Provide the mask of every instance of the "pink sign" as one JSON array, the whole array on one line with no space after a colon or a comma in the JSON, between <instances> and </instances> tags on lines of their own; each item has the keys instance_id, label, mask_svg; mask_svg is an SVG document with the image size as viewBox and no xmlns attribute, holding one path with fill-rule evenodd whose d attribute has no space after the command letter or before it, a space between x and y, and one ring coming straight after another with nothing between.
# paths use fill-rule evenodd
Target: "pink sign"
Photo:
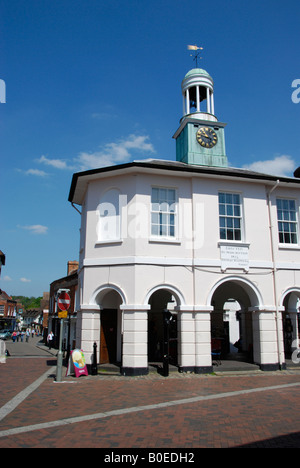
<instances>
[{"instance_id":1,"label":"pink sign","mask_svg":"<svg viewBox=\"0 0 300 468\"><path fill-rule=\"evenodd\" d=\"M76 349L71 352L72 362L74 366L75 376L77 377L81 377L79 376L84 375L88 376L88 372L83 351L78 349Z\"/></svg>"}]
</instances>

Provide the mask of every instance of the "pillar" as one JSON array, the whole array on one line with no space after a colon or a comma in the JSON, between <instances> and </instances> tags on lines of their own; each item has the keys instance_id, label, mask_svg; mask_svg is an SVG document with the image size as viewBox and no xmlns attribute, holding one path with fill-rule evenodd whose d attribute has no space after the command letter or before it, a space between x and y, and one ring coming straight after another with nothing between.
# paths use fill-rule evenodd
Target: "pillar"
<instances>
[{"instance_id":1,"label":"pillar","mask_svg":"<svg viewBox=\"0 0 300 468\"><path fill-rule=\"evenodd\" d=\"M208 87L206 88L207 100L207 113L211 113L210 95L210 91Z\"/></svg>"},{"instance_id":2,"label":"pillar","mask_svg":"<svg viewBox=\"0 0 300 468\"><path fill-rule=\"evenodd\" d=\"M86 364L89 365L92 363L93 355L93 345L95 341L97 344L97 349L100 349L100 306L90 306L81 306L81 310L77 313L76 332L76 347L82 350L85 356Z\"/></svg>"},{"instance_id":3,"label":"pillar","mask_svg":"<svg viewBox=\"0 0 300 468\"><path fill-rule=\"evenodd\" d=\"M150 309L150 305L121 305L120 308L123 313L123 349L121 374L125 376L131 376L144 375L148 374L148 310Z\"/></svg>"},{"instance_id":4,"label":"pillar","mask_svg":"<svg viewBox=\"0 0 300 468\"><path fill-rule=\"evenodd\" d=\"M190 106L189 93L189 89L187 89L186 92L186 114L190 114Z\"/></svg>"},{"instance_id":5,"label":"pillar","mask_svg":"<svg viewBox=\"0 0 300 468\"><path fill-rule=\"evenodd\" d=\"M212 367L211 344L211 312L213 311L213 307L206 307L196 306L194 316L195 314L195 373L199 374L206 373L211 373L213 369Z\"/></svg>"},{"instance_id":6,"label":"pillar","mask_svg":"<svg viewBox=\"0 0 300 468\"><path fill-rule=\"evenodd\" d=\"M195 366L195 323L193 311L193 306L187 307L180 306L175 308L178 312L178 319L177 323L178 327L178 362L179 368L181 372L194 372Z\"/></svg>"},{"instance_id":7,"label":"pillar","mask_svg":"<svg viewBox=\"0 0 300 468\"><path fill-rule=\"evenodd\" d=\"M261 370L268 371L272 371L280 369L280 361L281 359L283 369L285 366L283 348L283 338L281 312L279 314L279 321L277 325L276 311L269 309L271 310L254 310L253 319L253 350L254 362L260 366ZM277 333L277 326L279 326L279 333ZM278 336L280 336L280 343L278 343ZM279 360L279 351L281 355Z\"/></svg>"},{"instance_id":8,"label":"pillar","mask_svg":"<svg viewBox=\"0 0 300 468\"><path fill-rule=\"evenodd\" d=\"M214 116L215 115L214 104L214 95L212 90L211 95L211 112Z\"/></svg>"},{"instance_id":9,"label":"pillar","mask_svg":"<svg viewBox=\"0 0 300 468\"><path fill-rule=\"evenodd\" d=\"M197 112L200 112L200 92L198 84L196 87L196 94L197 108Z\"/></svg>"},{"instance_id":10,"label":"pillar","mask_svg":"<svg viewBox=\"0 0 300 468\"><path fill-rule=\"evenodd\" d=\"M178 310L178 353L179 367L181 372L209 373L212 372L211 345L211 335L210 314L213 309L212 307L204 306L180 306L175 309Z\"/></svg>"}]
</instances>

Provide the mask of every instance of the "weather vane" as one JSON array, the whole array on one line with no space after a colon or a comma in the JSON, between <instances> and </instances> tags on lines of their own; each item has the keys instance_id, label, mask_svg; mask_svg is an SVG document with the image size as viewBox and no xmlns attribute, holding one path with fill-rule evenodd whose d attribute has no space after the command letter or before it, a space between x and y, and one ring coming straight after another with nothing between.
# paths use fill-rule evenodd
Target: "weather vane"
<instances>
[{"instance_id":1,"label":"weather vane","mask_svg":"<svg viewBox=\"0 0 300 468\"><path fill-rule=\"evenodd\" d=\"M195 52L193 60L196 61L196 68L198 68L198 60L202 59L202 57L200 57L201 52L203 49L203 47L199 47L196 45L188 45L187 48L188 50L192 50L195 51ZM193 56L193 54L190 54L190 56Z\"/></svg>"}]
</instances>

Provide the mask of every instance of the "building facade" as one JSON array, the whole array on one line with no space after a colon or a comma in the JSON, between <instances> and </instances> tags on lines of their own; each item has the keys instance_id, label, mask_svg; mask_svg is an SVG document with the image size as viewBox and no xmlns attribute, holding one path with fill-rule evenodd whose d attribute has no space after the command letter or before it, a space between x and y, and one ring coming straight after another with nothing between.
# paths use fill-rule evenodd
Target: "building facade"
<instances>
[{"instance_id":1,"label":"building facade","mask_svg":"<svg viewBox=\"0 0 300 468\"><path fill-rule=\"evenodd\" d=\"M277 177L229 167L225 149L225 124L218 121L215 115L212 78L203 69L194 69L187 74L182 82L183 116L174 137L176 141L176 161L145 160L73 174L69 202L81 206L81 217L76 345L84 351L87 363L91 363L94 341L98 344L99 362L119 362L122 375L139 375L148 373L149 362L161 362L163 337L162 312L167 308L172 314L170 337L170 359L180 370L200 373L212 371L212 342L217 339L221 343L223 355L230 351L230 336L238 337L241 349L263 370L285 369L285 358L298 344L298 305L300 294L300 252L299 227L300 179ZM238 316L238 332L230 333L229 308Z\"/></svg>"},{"instance_id":2,"label":"building facade","mask_svg":"<svg viewBox=\"0 0 300 468\"><path fill-rule=\"evenodd\" d=\"M22 318L24 311L24 307L22 304L15 300L4 291L0 289L0 329L7 329L11 331L15 329L19 329Z\"/></svg>"}]
</instances>

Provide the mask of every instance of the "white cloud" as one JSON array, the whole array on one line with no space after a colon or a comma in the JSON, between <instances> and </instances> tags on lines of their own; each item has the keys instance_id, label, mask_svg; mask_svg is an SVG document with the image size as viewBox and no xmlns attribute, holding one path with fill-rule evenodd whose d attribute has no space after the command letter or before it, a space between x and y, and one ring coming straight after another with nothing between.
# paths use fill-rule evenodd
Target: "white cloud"
<instances>
[{"instance_id":1,"label":"white cloud","mask_svg":"<svg viewBox=\"0 0 300 468\"><path fill-rule=\"evenodd\" d=\"M275 175L280 176L291 176L296 167L295 161L293 160L291 156L285 155L277 156L272 159L273 160L258 161L248 165L242 166L246 169L267 174Z\"/></svg>"},{"instance_id":2,"label":"white cloud","mask_svg":"<svg viewBox=\"0 0 300 468\"><path fill-rule=\"evenodd\" d=\"M20 280L22 282L27 283L31 282L31 280L24 277L21 277Z\"/></svg>"},{"instance_id":3,"label":"white cloud","mask_svg":"<svg viewBox=\"0 0 300 468\"><path fill-rule=\"evenodd\" d=\"M43 177L47 176L47 173L41 170L35 169L30 169L24 172L26 173L24 174L29 175L34 175L39 177Z\"/></svg>"},{"instance_id":4,"label":"white cloud","mask_svg":"<svg viewBox=\"0 0 300 468\"><path fill-rule=\"evenodd\" d=\"M119 141L106 144L101 150L91 153L81 152L77 158L77 162L80 166L80 170L83 170L106 166L127 162L132 158L132 151L139 151L149 153L155 153L154 147L149 141L149 136L139 136L132 134L125 139Z\"/></svg>"},{"instance_id":5,"label":"white cloud","mask_svg":"<svg viewBox=\"0 0 300 468\"><path fill-rule=\"evenodd\" d=\"M48 228L47 226L39 225L30 225L26 226L17 226L25 230L27 230L34 234L38 234L38 235L42 234L46 234L48 230Z\"/></svg>"},{"instance_id":6,"label":"white cloud","mask_svg":"<svg viewBox=\"0 0 300 468\"><path fill-rule=\"evenodd\" d=\"M11 281L12 281L12 278L10 276L6 275L1 279L4 281L8 281L6 282Z\"/></svg>"},{"instance_id":7,"label":"white cloud","mask_svg":"<svg viewBox=\"0 0 300 468\"><path fill-rule=\"evenodd\" d=\"M117 117L117 114L112 112L95 112L91 114L92 119L103 120L113 119Z\"/></svg>"},{"instance_id":8,"label":"white cloud","mask_svg":"<svg viewBox=\"0 0 300 468\"><path fill-rule=\"evenodd\" d=\"M39 158L35 160L36 163L51 167L56 169L78 171L108 166L120 163L129 162L133 156L132 152L141 152L144 154L151 154L155 153L155 150L147 135L140 135L130 134L127 138L114 142L108 143L95 152L80 152L78 156L71 161L69 161L62 159L51 159L43 155ZM26 171L18 170L28 175L32 175L40 177L44 177L48 175L44 170L30 168Z\"/></svg>"},{"instance_id":9,"label":"white cloud","mask_svg":"<svg viewBox=\"0 0 300 468\"><path fill-rule=\"evenodd\" d=\"M50 159L42 155L39 159L35 160L39 163L45 164L46 165L51 166L58 169L68 169L67 164L65 160L55 159Z\"/></svg>"},{"instance_id":10,"label":"white cloud","mask_svg":"<svg viewBox=\"0 0 300 468\"><path fill-rule=\"evenodd\" d=\"M106 104L101 106L101 110L99 113L98 111L91 113L90 117L93 119L102 120L114 119L119 117L119 112L117 108L113 105L109 104Z\"/></svg>"}]
</instances>

